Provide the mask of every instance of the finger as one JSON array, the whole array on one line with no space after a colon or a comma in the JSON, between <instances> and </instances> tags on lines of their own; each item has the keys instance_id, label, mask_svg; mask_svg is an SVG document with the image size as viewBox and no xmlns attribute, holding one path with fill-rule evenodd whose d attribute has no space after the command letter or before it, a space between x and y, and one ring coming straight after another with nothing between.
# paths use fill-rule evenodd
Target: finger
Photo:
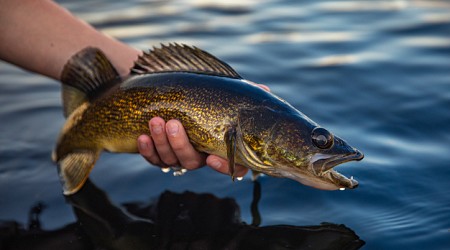
<instances>
[{"instance_id":1,"label":"finger","mask_svg":"<svg viewBox=\"0 0 450 250\"><path fill-rule=\"evenodd\" d=\"M159 157L153 144L153 142L150 136L144 134L144 135L139 136L137 142L139 152L147 161L153 165L159 166L163 167L162 162Z\"/></svg>"},{"instance_id":2,"label":"finger","mask_svg":"<svg viewBox=\"0 0 450 250\"><path fill-rule=\"evenodd\" d=\"M266 85L262 84L257 84L257 86L269 92L270 92L270 88Z\"/></svg>"},{"instance_id":3,"label":"finger","mask_svg":"<svg viewBox=\"0 0 450 250\"><path fill-rule=\"evenodd\" d=\"M168 140L181 166L189 170L192 170L204 166L206 157L205 154L199 153L193 146L190 142L188 137L180 121L176 120L169 120L166 124L166 131Z\"/></svg>"},{"instance_id":4,"label":"finger","mask_svg":"<svg viewBox=\"0 0 450 250\"><path fill-rule=\"evenodd\" d=\"M263 89L266 91L270 92L270 89L267 85L261 84L256 83L249 80L244 80L247 82Z\"/></svg>"},{"instance_id":5,"label":"finger","mask_svg":"<svg viewBox=\"0 0 450 250\"><path fill-rule=\"evenodd\" d=\"M165 125L165 121L160 117L156 117L149 120L149 125L152 138L154 144L159 157L164 164L168 166L174 166L178 165L178 160L176 156L172 150L166 135Z\"/></svg>"},{"instance_id":6,"label":"finger","mask_svg":"<svg viewBox=\"0 0 450 250\"><path fill-rule=\"evenodd\" d=\"M218 156L213 155L209 155L206 160L206 164L215 170L221 173L226 174L228 175L229 173L228 161ZM248 171L249 169L240 165L236 165L235 170L235 177L241 177L245 175Z\"/></svg>"}]
</instances>

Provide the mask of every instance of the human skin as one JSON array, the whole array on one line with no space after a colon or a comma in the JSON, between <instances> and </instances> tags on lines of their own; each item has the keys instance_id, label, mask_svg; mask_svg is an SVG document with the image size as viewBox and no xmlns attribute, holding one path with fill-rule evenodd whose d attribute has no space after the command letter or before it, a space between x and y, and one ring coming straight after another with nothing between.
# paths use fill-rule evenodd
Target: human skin
<instances>
[{"instance_id":1,"label":"human skin","mask_svg":"<svg viewBox=\"0 0 450 250\"><path fill-rule=\"evenodd\" d=\"M28 70L54 79L59 81L63 67L71 56L87 46L97 47L103 51L110 60L121 76L126 76L135 61L142 52L100 32L85 22L79 19L63 8L52 1L44 0L0 0L0 59L11 63ZM229 174L228 161L218 156L199 153L190 143L182 124L177 120L164 121L161 117L154 117L149 122L150 136L143 134L136 140L140 154L153 165L162 167L179 166L192 170L207 165L219 172ZM249 169L236 165L235 176L244 176ZM269 90L265 85L257 85L264 89Z\"/></svg>"}]
</instances>

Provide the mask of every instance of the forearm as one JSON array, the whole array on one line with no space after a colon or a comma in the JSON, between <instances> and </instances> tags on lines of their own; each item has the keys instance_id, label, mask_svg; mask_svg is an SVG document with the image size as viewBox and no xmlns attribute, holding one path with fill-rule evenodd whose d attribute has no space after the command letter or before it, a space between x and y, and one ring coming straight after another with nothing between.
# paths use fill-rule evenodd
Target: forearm
<instances>
[{"instance_id":1,"label":"forearm","mask_svg":"<svg viewBox=\"0 0 450 250\"><path fill-rule=\"evenodd\" d=\"M59 79L62 69L69 58L78 51L88 46L97 47L104 51L121 75L126 75L140 52L120 42L97 31L88 24L75 17L63 8L51 1L45 0L0 0L0 59L7 61L34 72L48 76L55 79Z\"/></svg>"}]
</instances>

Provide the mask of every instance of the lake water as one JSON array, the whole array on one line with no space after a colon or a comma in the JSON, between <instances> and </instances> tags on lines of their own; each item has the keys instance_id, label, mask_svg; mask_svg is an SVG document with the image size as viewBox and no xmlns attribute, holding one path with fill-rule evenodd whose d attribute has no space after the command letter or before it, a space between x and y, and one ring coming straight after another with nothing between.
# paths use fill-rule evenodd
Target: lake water
<instances>
[{"instance_id":1,"label":"lake water","mask_svg":"<svg viewBox=\"0 0 450 250\"><path fill-rule=\"evenodd\" d=\"M226 61L247 79L268 85L273 91L314 120L365 153L364 161L344 164L337 169L347 176L354 176L361 184L356 190L336 191L320 191L302 185L292 180L267 177L260 178L261 198L258 205L265 234L244 237L254 244L269 247L264 241L280 238L279 250L283 246L298 246L291 237L309 237L312 231L325 230L320 239L326 240L326 225L313 230L309 226L318 226L324 222L344 225L366 243L362 249L450 249L450 3L446 1L305 1L267 0L213 1L207 0L185 1L58 1L75 14L104 32L140 49L145 49L167 42L185 43L199 47ZM74 246L73 239L50 237L78 220L71 207L63 197L56 170L50 156L58 133L64 122L61 106L59 83L20 69L0 61L0 215L1 249L18 243L23 235L30 235L29 226L42 234L31 234L36 248L44 240L51 245L53 241ZM193 195L188 201L198 200L206 193L211 194L203 204L227 204L223 211L206 218L218 218L231 211L237 218L233 225L248 226L252 221L251 205L254 185L249 176L238 182L232 182L229 177L205 168L176 177L151 166L138 155L104 153L91 174L91 181L107 195L115 207L127 203L127 209L152 206L158 199L161 205L166 189L176 196L188 191ZM223 227L203 221L187 228L201 232L222 232ZM290 225L288 232L274 229L273 225ZM337 240L328 245L332 249L342 247ZM180 230L175 224L160 220L174 227L165 230ZM83 237L83 242L91 247L89 237ZM192 213L204 210L192 205ZM22 227L21 234L11 229ZM123 220L107 222L113 225ZM176 209L168 205L165 210Z\"/></svg>"}]
</instances>

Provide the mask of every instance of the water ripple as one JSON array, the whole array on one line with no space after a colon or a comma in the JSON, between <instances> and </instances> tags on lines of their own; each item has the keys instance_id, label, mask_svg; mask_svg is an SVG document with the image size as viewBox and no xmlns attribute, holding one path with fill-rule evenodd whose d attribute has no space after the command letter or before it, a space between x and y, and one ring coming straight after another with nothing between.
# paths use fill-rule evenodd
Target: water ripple
<instances>
[{"instance_id":1,"label":"water ripple","mask_svg":"<svg viewBox=\"0 0 450 250\"><path fill-rule=\"evenodd\" d=\"M333 12L350 12L359 13L368 11L372 12L374 11L381 12L390 11L399 11L404 9L409 6L409 2L404 0L394 0L392 1L370 1L372 2L366 1L331 1L322 3L318 3L317 6L320 10L323 10Z\"/></svg>"},{"instance_id":2,"label":"water ripple","mask_svg":"<svg viewBox=\"0 0 450 250\"><path fill-rule=\"evenodd\" d=\"M244 39L246 42L255 44L256 43L307 43L321 42L322 43L330 43L345 42L356 41L360 40L364 33L358 32L319 32L310 32L306 31L304 32L292 32L286 33L266 32L249 35Z\"/></svg>"},{"instance_id":3,"label":"water ripple","mask_svg":"<svg viewBox=\"0 0 450 250\"><path fill-rule=\"evenodd\" d=\"M450 3L446 1L324 1L253 0L217 1L210 0L182 1L103 0L84 1L60 0L72 12L104 32L138 48L147 49L162 42L183 42L201 47L224 60L249 79L268 84L278 94L316 121L337 134L365 153L366 157L362 162L352 162L339 167L345 175L354 175L361 184L358 189L340 192L328 192L310 189L290 180L266 177L262 179L263 195L260 205L265 223L298 224L316 224L326 221L348 225L367 242L365 249L443 249L449 245L450 171L448 167L450 134L450 77ZM75 218L62 199L55 169L50 160L50 153L59 130L64 121L61 110L59 87L55 82L0 63L0 194L0 216L4 219L26 220L29 205L43 196L53 209L44 220L45 225L62 226ZM106 155L93 172L93 179L98 180L114 200L144 199L166 189L183 191L194 189L235 198L242 205L244 213L251 198L251 182L232 183L229 179L204 168L180 179L162 175L158 169L147 171L148 163L138 156Z\"/></svg>"}]
</instances>

